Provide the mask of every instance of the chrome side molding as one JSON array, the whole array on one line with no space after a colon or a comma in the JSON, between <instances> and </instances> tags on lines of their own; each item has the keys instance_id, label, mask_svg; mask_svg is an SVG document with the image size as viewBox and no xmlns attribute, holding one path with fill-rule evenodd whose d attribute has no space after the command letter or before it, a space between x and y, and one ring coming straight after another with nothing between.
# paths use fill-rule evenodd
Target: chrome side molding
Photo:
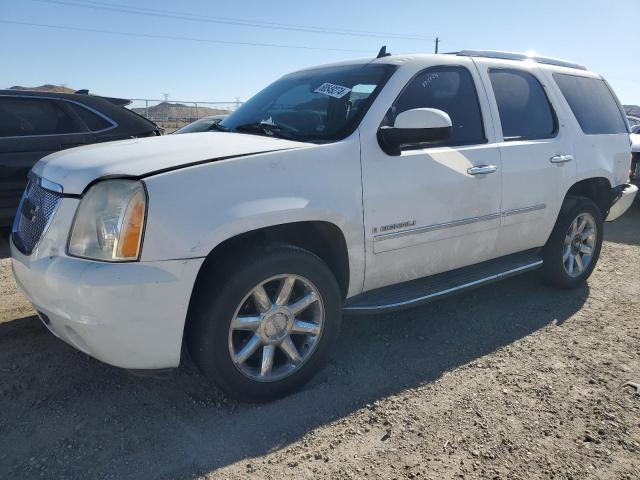
<instances>
[{"instance_id":1,"label":"chrome side molding","mask_svg":"<svg viewBox=\"0 0 640 480\"><path fill-rule=\"evenodd\" d=\"M475 217L448 222L421 227L412 228L400 231L377 234L373 236L373 241L376 242L412 235L424 233L441 229L450 228L485 221L526 213L547 208L545 204L537 204L531 206L510 210L500 213L496 213Z\"/></svg>"},{"instance_id":2,"label":"chrome side molding","mask_svg":"<svg viewBox=\"0 0 640 480\"><path fill-rule=\"evenodd\" d=\"M505 217L520 214L538 210L541 210L546 208L546 204L539 204L531 206L510 210L506 211L502 213L502 216Z\"/></svg>"},{"instance_id":3,"label":"chrome side molding","mask_svg":"<svg viewBox=\"0 0 640 480\"><path fill-rule=\"evenodd\" d=\"M441 229L455 227L478 222L486 221L500 218L500 213L495 213L476 217L475 217L437 224L421 227L413 228L396 232L392 232L380 234L374 236L374 241L380 241L411 235L418 234Z\"/></svg>"}]
</instances>

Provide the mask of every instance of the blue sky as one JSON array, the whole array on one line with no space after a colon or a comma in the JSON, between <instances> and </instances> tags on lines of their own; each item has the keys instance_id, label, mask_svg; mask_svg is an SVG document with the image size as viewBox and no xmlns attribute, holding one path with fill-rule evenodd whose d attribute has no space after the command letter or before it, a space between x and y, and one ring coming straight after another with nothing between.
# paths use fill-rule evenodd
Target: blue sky
<instances>
[{"instance_id":1,"label":"blue sky","mask_svg":"<svg viewBox=\"0 0 640 480\"><path fill-rule=\"evenodd\" d=\"M302 67L350 58L375 55L383 43L394 53L432 52L434 36L442 37L441 51L476 48L537 52L582 63L608 78L623 103L640 104L639 33L636 0L563 0L526 2L535 8L524 8L525 2L496 0L472 1L381 0L337 1L238 0L230 2L198 0L141 0L134 2L116 0L0 0L0 20L65 26L152 35L165 35L232 42L263 43L311 47L318 49L300 49L212 43L160 38L148 38L0 23L0 88L15 85L65 84L73 88L89 88L93 93L134 98L159 98L167 91L176 100L229 101L239 97L244 100L281 75ZM202 20L233 19L356 31L376 32L376 36L325 34L295 30L263 28L152 16L73 6L80 3L101 7L137 7L161 14L166 10ZM397 37L414 35L418 40Z\"/></svg>"}]
</instances>

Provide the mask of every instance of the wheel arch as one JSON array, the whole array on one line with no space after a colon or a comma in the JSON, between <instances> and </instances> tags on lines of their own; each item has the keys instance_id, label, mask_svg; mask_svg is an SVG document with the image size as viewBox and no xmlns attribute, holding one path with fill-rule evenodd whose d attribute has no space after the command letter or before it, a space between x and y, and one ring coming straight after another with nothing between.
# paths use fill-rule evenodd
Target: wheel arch
<instances>
[{"instance_id":1,"label":"wheel arch","mask_svg":"<svg viewBox=\"0 0 640 480\"><path fill-rule=\"evenodd\" d=\"M350 271L347 244L344 233L336 224L327 221L316 220L312 221L300 221L275 225L254 229L229 238L217 245L208 255L200 270L198 277L208 269L216 264L216 260L222 256L232 255L245 248L250 248L258 244L275 243L284 243L296 246L312 252L324 261L329 267L338 281L343 298L345 298L349 287Z\"/></svg>"},{"instance_id":2,"label":"wheel arch","mask_svg":"<svg viewBox=\"0 0 640 480\"><path fill-rule=\"evenodd\" d=\"M185 324L185 333L190 325L191 313L203 293L199 288L212 275L216 275L216 268L233 255L237 255L244 249L271 243L289 244L312 252L324 261L333 273L339 285L342 298L345 299L349 290L350 272L347 244L344 233L336 224L326 221L303 221L281 224L258 228L230 237L221 242L210 251L200 268L193 286Z\"/></svg>"},{"instance_id":3,"label":"wheel arch","mask_svg":"<svg viewBox=\"0 0 640 480\"><path fill-rule=\"evenodd\" d=\"M192 294L193 298L204 276L210 274L222 260L238 254L244 249L271 243L280 243L289 244L312 252L324 261L333 273L339 285L343 300L346 296L349 288L350 276L350 270L347 244L344 233L336 224L327 221L316 220L312 221L300 221L275 225L253 229L230 237L216 245L208 254L199 271L195 281Z\"/></svg>"},{"instance_id":4,"label":"wheel arch","mask_svg":"<svg viewBox=\"0 0 640 480\"><path fill-rule=\"evenodd\" d=\"M594 202L601 210L603 218L606 218L608 212L611 204L611 185L610 180L604 177L591 177L579 181L573 184L568 190L563 201L563 205L566 204L566 200L570 197L580 196L588 198Z\"/></svg>"}]
</instances>

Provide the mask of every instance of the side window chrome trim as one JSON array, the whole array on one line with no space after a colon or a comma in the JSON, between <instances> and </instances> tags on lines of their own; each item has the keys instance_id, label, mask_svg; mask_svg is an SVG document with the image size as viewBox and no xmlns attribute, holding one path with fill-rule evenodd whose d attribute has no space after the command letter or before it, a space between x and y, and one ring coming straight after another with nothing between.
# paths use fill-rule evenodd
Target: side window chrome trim
<instances>
[{"instance_id":1,"label":"side window chrome trim","mask_svg":"<svg viewBox=\"0 0 640 480\"><path fill-rule=\"evenodd\" d=\"M84 135L88 133L102 133L116 128L120 125L114 120L93 108L77 101L63 98L45 96L25 95L0 95L0 99L4 98L15 99L20 99L25 98L67 102L68 103L74 104L97 115L106 121L111 124L111 126L100 130L91 130L89 129L85 132L76 132L65 134L51 134L29 135L24 135L0 137L3 139L40 137L47 137L65 135ZM82 121L82 125L86 125Z\"/></svg>"},{"instance_id":2,"label":"side window chrome trim","mask_svg":"<svg viewBox=\"0 0 640 480\"><path fill-rule=\"evenodd\" d=\"M39 138L56 137L60 136L83 135L94 133L88 130L85 132L79 132L60 134L61 133L55 134L49 134L29 135L7 136L0 136L0 140L11 139L18 139Z\"/></svg>"}]
</instances>

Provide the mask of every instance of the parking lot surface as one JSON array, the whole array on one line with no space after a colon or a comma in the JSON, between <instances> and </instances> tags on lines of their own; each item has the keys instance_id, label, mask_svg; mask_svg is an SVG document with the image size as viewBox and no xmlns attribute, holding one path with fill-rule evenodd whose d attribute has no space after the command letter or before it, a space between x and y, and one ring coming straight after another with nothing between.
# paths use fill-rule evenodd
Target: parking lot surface
<instances>
[{"instance_id":1,"label":"parking lot surface","mask_svg":"<svg viewBox=\"0 0 640 480\"><path fill-rule=\"evenodd\" d=\"M161 377L141 377L94 360L59 341L42 326L12 280L6 230L0 239L0 478L111 478L115 479L282 478L507 478L640 479L640 266L640 209L637 205L617 222L607 225L602 257L587 286L569 292L542 286L531 273L415 309L379 317L345 317L342 337L331 362L303 391L282 400L259 406L233 403L200 376L190 363Z\"/></svg>"}]
</instances>

